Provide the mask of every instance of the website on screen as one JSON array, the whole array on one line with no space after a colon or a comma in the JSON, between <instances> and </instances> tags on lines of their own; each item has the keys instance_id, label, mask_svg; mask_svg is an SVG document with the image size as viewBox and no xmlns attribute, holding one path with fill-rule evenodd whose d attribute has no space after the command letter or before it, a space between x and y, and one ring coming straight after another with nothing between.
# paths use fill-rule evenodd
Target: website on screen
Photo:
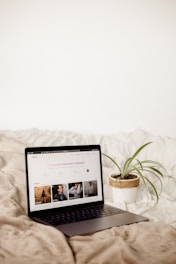
<instances>
[{"instance_id":1,"label":"website on screen","mask_svg":"<svg viewBox=\"0 0 176 264\"><path fill-rule=\"evenodd\" d=\"M51 151L38 153L32 152L27 155L28 163L28 174L29 184L30 210L35 211L66 206L94 202L102 200L101 169L100 162L100 154L98 150L93 150L89 151L83 151L53 152Z\"/></svg>"}]
</instances>

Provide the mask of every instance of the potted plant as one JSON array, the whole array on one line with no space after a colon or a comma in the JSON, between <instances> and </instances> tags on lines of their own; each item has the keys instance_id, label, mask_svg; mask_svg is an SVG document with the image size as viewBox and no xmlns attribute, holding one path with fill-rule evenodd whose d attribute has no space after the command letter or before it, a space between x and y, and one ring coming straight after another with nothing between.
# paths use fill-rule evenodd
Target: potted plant
<instances>
[{"instance_id":1,"label":"potted plant","mask_svg":"<svg viewBox=\"0 0 176 264\"><path fill-rule=\"evenodd\" d=\"M118 172L114 174L109 177L109 183L112 188L113 197L115 202L120 202L124 201L128 203L133 203L136 199L137 192L139 185L141 179L145 186L150 186L154 193L156 197L157 203L159 199L159 192L153 181L152 181L150 177L151 175L159 180L161 188L162 190L162 178L164 175L165 170L164 166L160 163L156 161L150 160L144 160L140 161L137 157L142 150L153 142L147 142L136 150L133 155L125 160L121 166L114 158L113 158L107 154L103 153L104 156L111 160L116 167Z\"/></svg>"}]
</instances>

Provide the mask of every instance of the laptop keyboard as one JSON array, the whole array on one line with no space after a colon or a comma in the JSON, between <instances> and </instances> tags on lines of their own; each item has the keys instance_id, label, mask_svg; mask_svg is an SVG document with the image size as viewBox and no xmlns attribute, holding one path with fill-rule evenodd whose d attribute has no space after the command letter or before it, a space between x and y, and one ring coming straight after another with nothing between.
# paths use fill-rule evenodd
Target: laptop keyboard
<instances>
[{"instance_id":1,"label":"laptop keyboard","mask_svg":"<svg viewBox=\"0 0 176 264\"><path fill-rule=\"evenodd\" d=\"M120 214L124 212L124 211L118 208L114 208L107 206L109 207L103 206L105 207L100 206L100 207L89 208L76 210L74 211L69 211L62 213L57 213L50 215L42 215L42 220L47 222L52 225L58 225L71 223L96 218L104 217L116 214Z\"/></svg>"}]
</instances>

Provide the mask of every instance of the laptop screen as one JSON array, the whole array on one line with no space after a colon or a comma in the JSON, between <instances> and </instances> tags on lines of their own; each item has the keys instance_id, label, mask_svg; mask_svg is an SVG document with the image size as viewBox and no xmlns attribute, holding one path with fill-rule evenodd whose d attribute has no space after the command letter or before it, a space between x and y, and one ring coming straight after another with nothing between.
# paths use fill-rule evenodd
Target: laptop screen
<instances>
[{"instance_id":1,"label":"laptop screen","mask_svg":"<svg viewBox=\"0 0 176 264\"><path fill-rule=\"evenodd\" d=\"M25 152L26 162L27 181L28 193L28 199L29 211L32 212L55 208L63 208L69 206L98 202L103 200L101 156L100 145L89 145L87 146L57 147L26 148Z\"/></svg>"}]
</instances>

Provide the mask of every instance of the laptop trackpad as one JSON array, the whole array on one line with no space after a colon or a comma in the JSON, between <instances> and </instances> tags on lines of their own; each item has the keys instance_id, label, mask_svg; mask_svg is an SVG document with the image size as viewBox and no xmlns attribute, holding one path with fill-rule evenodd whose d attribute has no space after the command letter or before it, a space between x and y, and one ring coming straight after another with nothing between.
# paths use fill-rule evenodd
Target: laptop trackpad
<instances>
[{"instance_id":1,"label":"laptop trackpad","mask_svg":"<svg viewBox=\"0 0 176 264\"><path fill-rule=\"evenodd\" d=\"M83 221L78 222L69 224L61 225L60 225L56 227L66 235L70 237L73 236L78 235L89 234L94 232L99 231L113 227L128 224L134 223L134 219L133 214L127 212L122 214L109 216L101 218L99 218ZM141 220L142 222L142 218L141 216Z\"/></svg>"}]
</instances>

